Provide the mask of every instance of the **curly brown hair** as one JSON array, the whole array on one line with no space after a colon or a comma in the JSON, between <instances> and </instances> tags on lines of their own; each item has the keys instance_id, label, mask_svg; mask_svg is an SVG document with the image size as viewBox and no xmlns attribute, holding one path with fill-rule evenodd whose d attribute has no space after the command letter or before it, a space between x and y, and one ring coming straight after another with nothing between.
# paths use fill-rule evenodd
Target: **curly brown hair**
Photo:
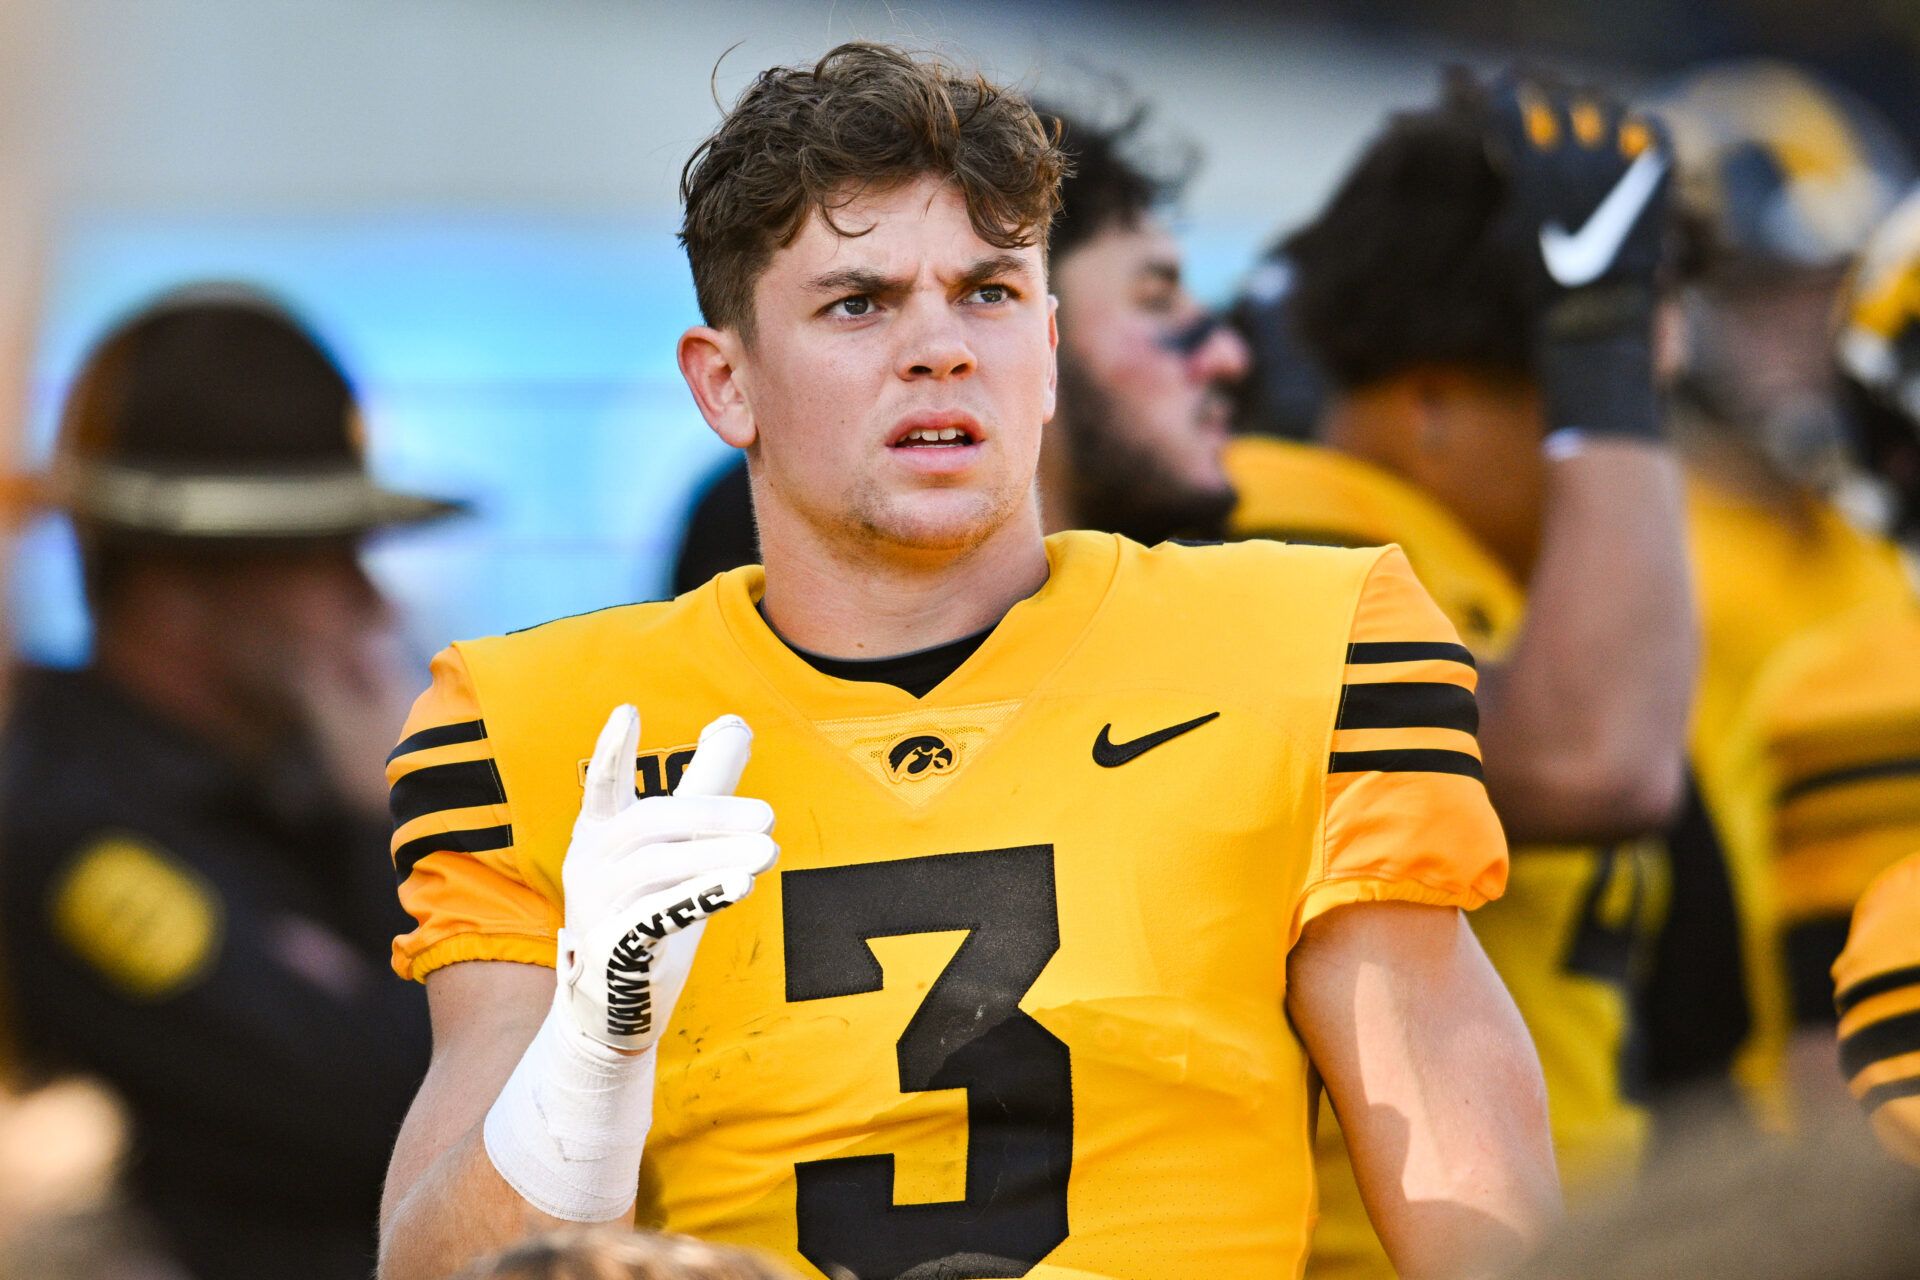
<instances>
[{"instance_id":1,"label":"curly brown hair","mask_svg":"<svg viewBox=\"0 0 1920 1280\"><path fill-rule=\"evenodd\" d=\"M875 43L851 42L834 48L811 67L778 67L762 72L741 95L716 131L697 148L682 171L680 194L686 211L679 239L688 252L699 305L707 324L751 335L753 285L776 250L792 242L814 210L841 236L864 235L834 222L834 213L867 192L938 174L960 188L975 232L998 249L1043 244L1059 204L1059 184L1069 164L1059 145L1058 126L1049 130L1023 96L934 58Z\"/></svg>"}]
</instances>

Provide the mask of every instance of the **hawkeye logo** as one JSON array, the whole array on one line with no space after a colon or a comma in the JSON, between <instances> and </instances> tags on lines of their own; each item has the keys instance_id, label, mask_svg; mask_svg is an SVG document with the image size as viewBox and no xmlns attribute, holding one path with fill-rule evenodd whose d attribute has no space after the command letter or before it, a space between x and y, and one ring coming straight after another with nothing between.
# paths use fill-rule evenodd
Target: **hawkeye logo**
<instances>
[{"instance_id":1,"label":"hawkeye logo","mask_svg":"<svg viewBox=\"0 0 1920 1280\"><path fill-rule=\"evenodd\" d=\"M891 746L887 753L888 776L896 782L913 780L945 774L953 770L957 763L957 748L950 740L939 734L922 732L904 737Z\"/></svg>"}]
</instances>

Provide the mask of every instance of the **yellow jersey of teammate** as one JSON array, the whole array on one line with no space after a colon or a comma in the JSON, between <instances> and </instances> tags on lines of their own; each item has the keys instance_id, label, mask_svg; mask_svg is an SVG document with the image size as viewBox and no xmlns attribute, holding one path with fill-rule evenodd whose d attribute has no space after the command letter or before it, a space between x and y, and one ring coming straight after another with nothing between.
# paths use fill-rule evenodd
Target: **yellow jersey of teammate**
<instances>
[{"instance_id":1,"label":"yellow jersey of teammate","mask_svg":"<svg viewBox=\"0 0 1920 1280\"><path fill-rule=\"evenodd\" d=\"M1502 890L1505 846L1479 777L1472 660L1397 552L1247 545L1145 548L1106 534L1050 538L1048 583L1008 613L978 651L927 696L824 675L785 646L756 611L762 571L738 569L674 601L609 610L443 651L390 764L401 896L419 927L395 943L395 968L411 978L471 958L550 964L563 911L561 863L581 797L582 755L611 706L631 701L643 710L637 790L671 789L701 725L723 710L742 714L757 736L740 792L767 800L779 816L780 863L749 899L711 920L660 1051L637 1213L642 1224L769 1250L805 1273L1012 1275L1054 1278L1297 1275L1313 1217L1308 1061L1283 1012L1288 950L1310 918L1342 904L1387 899L1474 908Z\"/></svg>"},{"instance_id":2,"label":"yellow jersey of teammate","mask_svg":"<svg viewBox=\"0 0 1920 1280\"><path fill-rule=\"evenodd\" d=\"M1827 972L1845 939L1848 917L1873 878L1920 846L1920 600L1911 597L1889 606L1869 606L1784 645L1759 676L1736 733L1746 752L1732 768L1737 791L1759 809L1753 839L1768 857L1798 1017L1823 1022L1831 1016Z\"/></svg>"},{"instance_id":3,"label":"yellow jersey of teammate","mask_svg":"<svg viewBox=\"0 0 1920 1280\"><path fill-rule=\"evenodd\" d=\"M1859 900L1845 949L1833 967L1842 1066L1854 1094L1868 1111L1877 1135L1888 1149L1911 1164L1920 1165L1920 854L1911 855L1881 874Z\"/></svg>"},{"instance_id":4,"label":"yellow jersey of teammate","mask_svg":"<svg viewBox=\"0 0 1920 1280\"><path fill-rule=\"evenodd\" d=\"M1474 931L1511 992L1534 1037L1548 1088L1556 1151L1570 1190L1605 1183L1633 1164L1644 1138L1645 1116L1630 1098L1623 1065L1633 1046L1630 971L1655 923L1662 884L1659 859L1649 842L1614 847L1536 846L1514 849L1507 893L1473 918ZM1480 658L1496 658L1511 644L1523 614L1523 594L1509 574L1453 515L1423 492L1381 469L1327 447L1245 436L1229 445L1226 466L1240 496L1232 521L1235 536L1300 538L1343 545L1398 542L1419 578ZM1324 1204L1310 1272L1316 1280L1391 1277L1394 1273L1365 1215L1336 1127L1323 1123L1317 1155Z\"/></svg>"},{"instance_id":5,"label":"yellow jersey of teammate","mask_svg":"<svg viewBox=\"0 0 1920 1280\"><path fill-rule=\"evenodd\" d=\"M1761 670L1789 644L1862 607L1900 604L1912 593L1894 545L1857 529L1834 506L1809 498L1794 521L1785 520L1776 509L1739 498L1697 475L1688 477L1687 517L1695 597L1702 627L1701 663L1689 747L1703 811L1699 835L1714 842L1724 863L1739 921L1751 1030L1737 1070L1762 1107L1778 1107L1777 1065L1792 1020L1778 933L1778 911L1769 838L1770 808L1766 776L1752 767L1753 743L1744 727ZM1702 997L1724 1002L1725 992L1702 993Z\"/></svg>"}]
</instances>

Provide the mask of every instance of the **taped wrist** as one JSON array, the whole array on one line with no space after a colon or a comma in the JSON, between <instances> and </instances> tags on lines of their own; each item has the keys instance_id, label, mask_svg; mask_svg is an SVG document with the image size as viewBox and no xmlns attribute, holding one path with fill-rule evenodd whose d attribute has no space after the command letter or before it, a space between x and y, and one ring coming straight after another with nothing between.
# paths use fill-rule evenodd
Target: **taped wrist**
<instances>
[{"instance_id":1,"label":"taped wrist","mask_svg":"<svg viewBox=\"0 0 1920 1280\"><path fill-rule=\"evenodd\" d=\"M1645 333L1615 333L1574 337L1543 336L1537 354L1536 365L1548 432L1576 429L1589 438L1633 439L1654 442L1665 440L1663 416L1654 378L1652 343Z\"/></svg>"},{"instance_id":2,"label":"taped wrist","mask_svg":"<svg viewBox=\"0 0 1920 1280\"><path fill-rule=\"evenodd\" d=\"M501 1177L531 1205L554 1218L581 1223L611 1222L629 1215L636 1196L639 1168L651 1119L655 1054L621 1054L580 1033L557 1001L485 1118L482 1135L488 1156Z\"/></svg>"}]
</instances>

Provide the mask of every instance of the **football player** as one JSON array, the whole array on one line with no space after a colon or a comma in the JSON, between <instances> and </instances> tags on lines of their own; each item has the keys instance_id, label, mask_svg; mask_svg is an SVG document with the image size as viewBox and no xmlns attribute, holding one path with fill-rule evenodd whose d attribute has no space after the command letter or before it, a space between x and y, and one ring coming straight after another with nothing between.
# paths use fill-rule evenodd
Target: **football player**
<instances>
[{"instance_id":1,"label":"football player","mask_svg":"<svg viewBox=\"0 0 1920 1280\"><path fill-rule=\"evenodd\" d=\"M1357 545L1396 541L1481 661L1487 784L1515 850L1507 896L1474 916L1474 929L1526 1017L1546 1071L1557 1149L1570 1191L1611 1181L1633 1168L1646 1122L1633 1098L1635 965L1651 937L1663 868L1644 838L1665 824L1678 797L1694 646L1681 540L1679 474L1654 401L1654 309L1662 279L1667 155L1653 126L1594 94L1531 77L1486 85L1458 73L1433 108L1397 116L1367 149L1317 218L1284 244L1300 337L1333 386L1318 445L1246 437L1229 451L1241 533ZM1322 1129L1324 1207L1310 1272L1317 1277L1393 1275L1362 1213L1333 1129Z\"/></svg>"},{"instance_id":2,"label":"football player","mask_svg":"<svg viewBox=\"0 0 1920 1280\"><path fill-rule=\"evenodd\" d=\"M1891 128L1865 105L1787 65L1759 62L1711 66L1692 73L1653 104L1674 135L1680 205L1704 234L1680 297L1680 360L1672 398L1675 437L1686 465L1688 545L1701 620L1702 660L1690 731L1691 787L1671 839L1674 907L1657 947L1648 1005L1648 1080L1661 1093L1684 1097L1735 1072L1751 1102L1779 1116L1779 1064L1791 1018L1772 906L1768 858L1736 824L1751 804L1738 771L1736 724L1760 670L1783 644L1859 606L1903 600L1908 591L1892 544L1856 526L1829 496L1846 455L1831 358L1833 314L1843 273L1910 179L1911 166ZM1800 969L1823 976L1832 950Z\"/></svg>"},{"instance_id":3,"label":"football player","mask_svg":"<svg viewBox=\"0 0 1920 1280\"><path fill-rule=\"evenodd\" d=\"M1766 870L1778 916L1797 1037L1790 1060L1794 1099L1811 1107L1841 1096L1830 1047L1834 1014L1831 970L1846 941L1849 915L1872 879L1920 846L1920 595L1911 587L1897 599L1863 606L1785 642L1760 671L1726 749L1728 786L1724 822L1732 847L1753 850L1751 860ZM1861 465L1878 481L1894 534L1910 545L1920 530L1920 264L1920 196L1912 196L1872 235L1845 290L1837 354Z\"/></svg>"},{"instance_id":4,"label":"football player","mask_svg":"<svg viewBox=\"0 0 1920 1280\"><path fill-rule=\"evenodd\" d=\"M756 78L686 168L684 234L705 321L682 336L679 362L704 417L748 458L765 567L736 570L673 602L618 608L445 650L390 762L401 895L419 924L394 947L399 972L426 981L435 1024L435 1060L396 1147L384 1210L382 1274L415 1280L562 1221L622 1220L771 1251L807 1275L1113 1277L1298 1274L1313 1214L1310 1077L1317 1071L1345 1117L1360 1183L1397 1264L1424 1276L1485 1275L1538 1237L1559 1203L1538 1066L1519 1018L1460 914L1501 891L1506 849L1479 775L1471 657L1393 549L1144 546L1107 534L1043 535L1033 480L1054 396L1054 323L1043 245L1064 157L1030 106L982 79L883 46L857 44Z\"/></svg>"}]
</instances>

